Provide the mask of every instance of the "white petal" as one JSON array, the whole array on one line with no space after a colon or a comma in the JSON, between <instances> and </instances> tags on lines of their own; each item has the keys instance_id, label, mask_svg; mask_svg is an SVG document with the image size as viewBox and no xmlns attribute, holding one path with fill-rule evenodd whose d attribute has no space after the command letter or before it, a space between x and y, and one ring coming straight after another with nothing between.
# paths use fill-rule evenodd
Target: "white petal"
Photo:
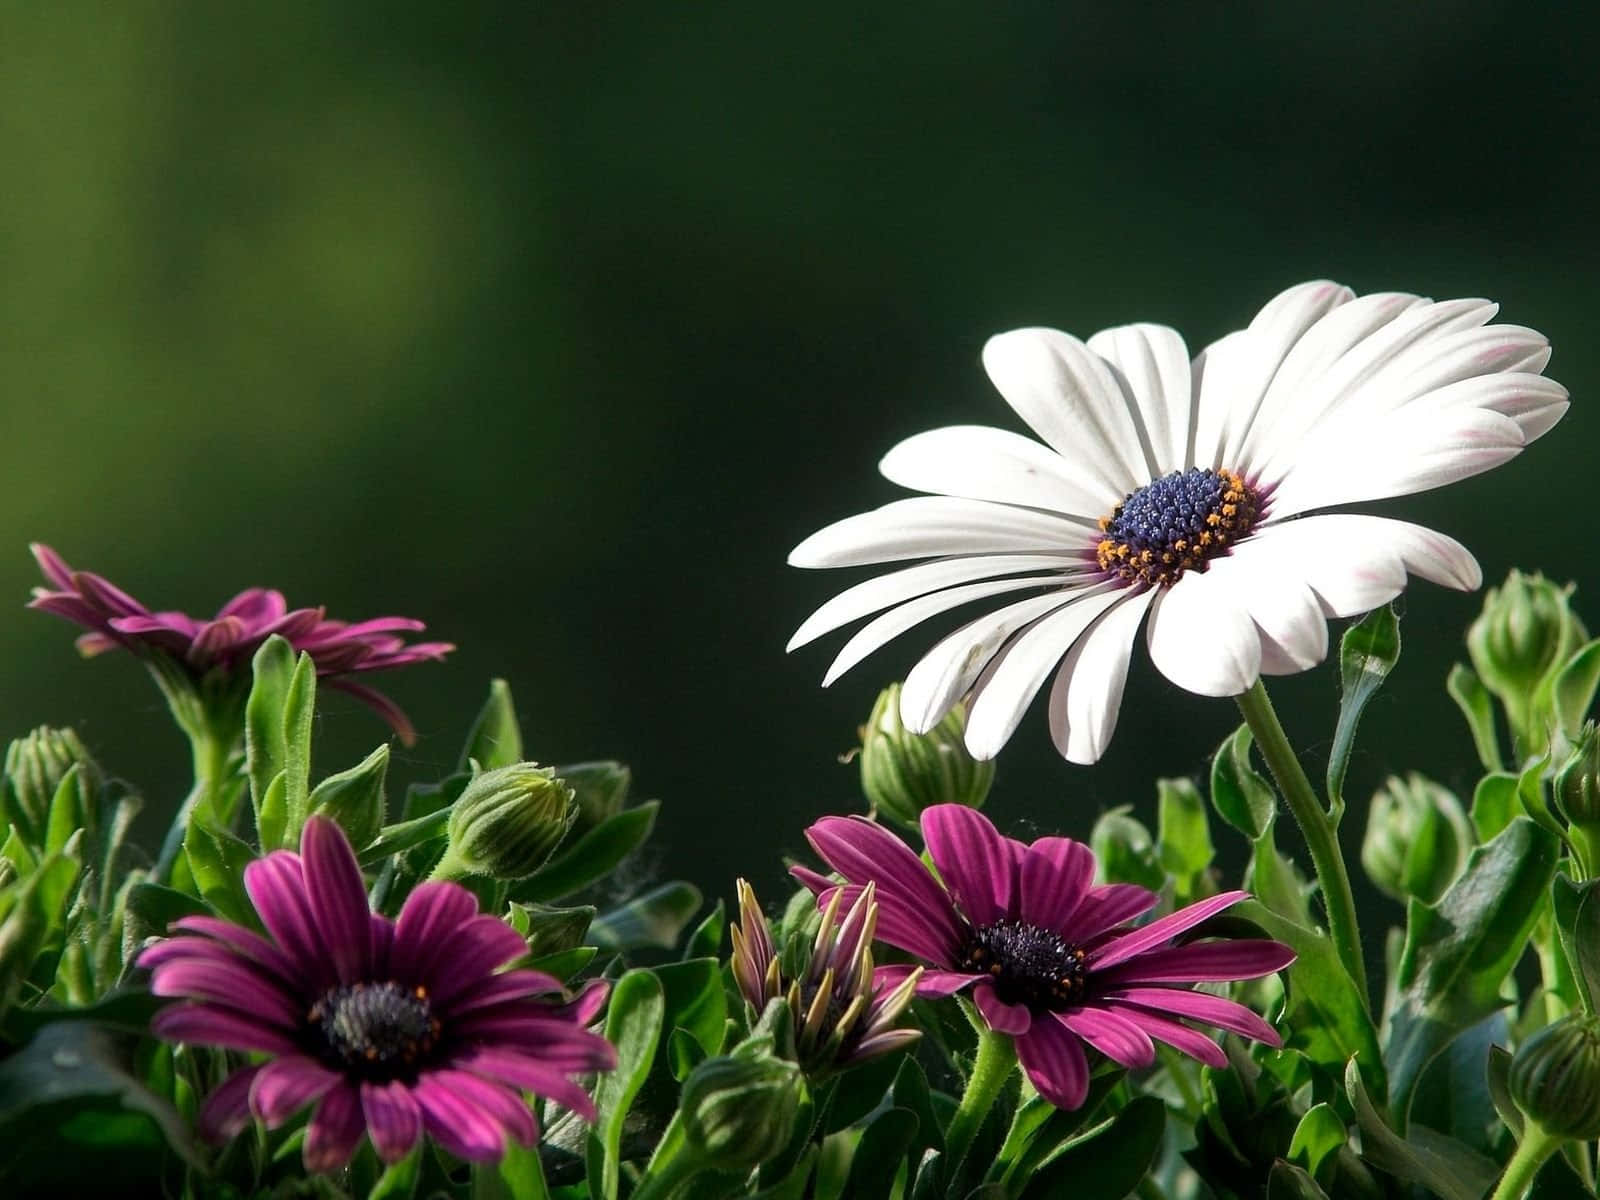
<instances>
[{"instance_id":1,"label":"white petal","mask_svg":"<svg viewBox=\"0 0 1600 1200\"><path fill-rule=\"evenodd\" d=\"M1183 339L1174 329L1154 324L1135 324L1104 330L1091 337L1086 345L1116 368L1134 403L1153 454L1152 474L1158 477L1187 466L1191 437L1192 386L1189 355Z\"/></svg>"},{"instance_id":2,"label":"white petal","mask_svg":"<svg viewBox=\"0 0 1600 1200\"><path fill-rule=\"evenodd\" d=\"M1236 547L1232 553L1211 563L1208 573L1218 577L1239 598L1259 630L1262 646L1262 673L1276 675L1298 673L1323 662L1329 647L1326 619L1315 594L1299 573L1284 570L1282 562L1275 559L1270 547L1251 539Z\"/></svg>"},{"instance_id":3,"label":"white petal","mask_svg":"<svg viewBox=\"0 0 1600 1200\"><path fill-rule=\"evenodd\" d=\"M823 635L874 612L946 587L1023 572L1059 569L1065 572L1088 568L1088 564L1078 555L1027 554L1023 555L988 555L943 559L922 563L869 579L838 594L815 611L798 629L785 648L791 652Z\"/></svg>"},{"instance_id":4,"label":"white petal","mask_svg":"<svg viewBox=\"0 0 1600 1200\"><path fill-rule=\"evenodd\" d=\"M1261 653L1259 635L1241 600L1222 580L1207 573L1188 572L1172 587L1161 592L1152 606L1147 632L1148 647L1155 666L1172 682L1192 692L1210 696L1234 696L1246 691L1259 676Z\"/></svg>"},{"instance_id":5,"label":"white petal","mask_svg":"<svg viewBox=\"0 0 1600 1200\"><path fill-rule=\"evenodd\" d=\"M993 759L1015 731L1027 708L1056 665L1090 625L1107 608L1125 594L1125 589L1114 589L1088 594L1069 606L1039 620L1007 646L1004 657L975 690L968 713L965 741L968 751L979 760Z\"/></svg>"},{"instance_id":6,"label":"white petal","mask_svg":"<svg viewBox=\"0 0 1600 1200\"><path fill-rule=\"evenodd\" d=\"M1076 642L1059 667L1049 700L1049 716L1052 738L1063 757L1072 762L1087 765L1098 761L1108 746L1117 723L1135 636L1155 593L1151 590L1127 594L1127 598L1100 618L1093 627Z\"/></svg>"},{"instance_id":7,"label":"white petal","mask_svg":"<svg viewBox=\"0 0 1600 1200\"><path fill-rule=\"evenodd\" d=\"M1252 321L1243 338L1219 361L1209 362L1200 401L1203 421L1207 409L1215 405L1223 408L1223 437L1217 446L1221 462L1202 462L1197 442L1196 465L1213 466L1236 462L1266 391L1281 364L1307 330L1330 311L1349 301L1354 293L1348 288L1324 279L1295 286L1273 298Z\"/></svg>"},{"instance_id":8,"label":"white petal","mask_svg":"<svg viewBox=\"0 0 1600 1200\"><path fill-rule=\"evenodd\" d=\"M890 481L916 491L1041 508L1077 515L1090 522L1109 512L1124 495L1094 483L1081 472L1073 471L1062 457L1043 444L1008 431L979 426L958 426L938 429L913 436L894 447L879 463L879 471Z\"/></svg>"},{"instance_id":9,"label":"white petal","mask_svg":"<svg viewBox=\"0 0 1600 1200\"><path fill-rule=\"evenodd\" d=\"M1205 348L1195 357L1191 368L1193 400L1191 418L1193 438L1186 452L1185 467L1220 468L1226 441L1230 408L1227 393L1228 382L1240 376L1244 368L1238 360L1249 353L1252 343L1247 331L1240 330L1229 334Z\"/></svg>"},{"instance_id":10,"label":"white petal","mask_svg":"<svg viewBox=\"0 0 1600 1200\"><path fill-rule=\"evenodd\" d=\"M872 652L929 618L975 600L1011 591L1070 583L1058 575L1035 575L997 581L992 580L953 588L920 597L895 607L864 626L842 648L823 679L823 686L829 686L840 676Z\"/></svg>"},{"instance_id":11,"label":"white petal","mask_svg":"<svg viewBox=\"0 0 1600 1200\"><path fill-rule=\"evenodd\" d=\"M950 554L975 554L1014 551L1069 552L1093 547L1099 536L1098 530L1066 519L1016 507L958 498L918 497L889 503L875 510L841 520L813 534L790 552L789 565L812 568L848 566Z\"/></svg>"},{"instance_id":12,"label":"white petal","mask_svg":"<svg viewBox=\"0 0 1600 1200\"><path fill-rule=\"evenodd\" d=\"M1034 431L1068 461L1071 471L1086 475L1086 483L1121 498L1150 480L1137 428L1121 390L1105 361L1072 336L1051 329L1028 328L992 336L983 349L983 363L995 387Z\"/></svg>"},{"instance_id":13,"label":"white petal","mask_svg":"<svg viewBox=\"0 0 1600 1200\"><path fill-rule=\"evenodd\" d=\"M909 671L901 695L902 721L912 732L926 733L972 688L991 659L1015 633L1043 615L1078 600L1085 589L1058 591L1020 601L972 621L940 642Z\"/></svg>"}]
</instances>

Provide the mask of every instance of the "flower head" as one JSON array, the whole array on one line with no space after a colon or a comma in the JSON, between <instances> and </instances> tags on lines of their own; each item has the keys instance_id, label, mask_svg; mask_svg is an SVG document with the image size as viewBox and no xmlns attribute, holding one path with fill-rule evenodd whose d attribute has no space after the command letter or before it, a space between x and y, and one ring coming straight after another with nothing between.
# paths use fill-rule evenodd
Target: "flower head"
<instances>
[{"instance_id":1,"label":"flower head","mask_svg":"<svg viewBox=\"0 0 1600 1200\"><path fill-rule=\"evenodd\" d=\"M1328 650L1327 619L1369 611L1400 593L1409 573L1461 590L1480 585L1479 565L1464 547L1442 534L1397 520L1321 510L1426 490L1499 466L1553 426L1568 407L1566 390L1540 375L1550 355L1545 339L1530 328L1488 324L1497 306L1482 300L1431 301L1394 292L1366 295L1323 280L1291 288L1270 301L1247 328L1220 339L1191 361L1181 336L1162 325L1133 325L1101 331L1085 343L1054 329L1019 329L990 339L982 357L993 384L1044 444L1008 431L971 425L933 430L898 444L879 464L890 481L931 496L902 500L823 528L790 553L793 566L836 567L930 559L850 588L819 609L793 636L791 649L871 613L881 613L845 644L826 681L921 622L970 602L1012 597L939 642L907 676L901 701L907 727L926 732L960 699L970 695L966 743L979 759L995 756L1053 670L1049 724L1059 751L1072 762L1095 762L1110 743L1136 633L1143 622L1155 667L1180 687L1203 695L1239 695L1262 674L1298 673L1322 661Z\"/></svg>"},{"instance_id":2,"label":"flower head","mask_svg":"<svg viewBox=\"0 0 1600 1200\"><path fill-rule=\"evenodd\" d=\"M190 916L175 923L180 933L145 950L139 964L153 970L152 992L183 999L156 1015L151 1028L165 1039L265 1054L270 1060L237 1071L211 1095L200 1114L201 1131L214 1138L232 1137L254 1116L274 1128L314 1102L303 1154L308 1169L325 1171L346 1163L365 1133L383 1160L396 1161L413 1148L425 1129L445 1150L468 1160L498 1160L508 1136L525 1146L537 1141L537 1124L521 1093L534 1091L593 1120L593 1102L570 1075L612 1068L616 1053L603 1038L585 1029L605 1000L607 985L596 983L569 1003L559 1001L560 982L538 971L495 969L526 954L526 945L510 926L478 911L472 894L454 883L423 883L410 894L397 920L371 913L355 855L335 823L313 815L305 826L300 854L278 851L246 867L245 885L270 938L214 917Z\"/></svg>"},{"instance_id":3,"label":"flower head","mask_svg":"<svg viewBox=\"0 0 1600 1200\"><path fill-rule=\"evenodd\" d=\"M919 1031L893 1027L911 1000L921 971L874 970L871 948L878 912L871 882L859 892L841 917L843 894L838 890L823 908L821 922L795 971L786 972L752 887L742 878L736 882L741 920L732 927L732 972L743 996L758 1015L776 998L787 999L795 1024L795 1040L801 1066L813 1077L890 1052L919 1038Z\"/></svg>"},{"instance_id":4,"label":"flower head","mask_svg":"<svg viewBox=\"0 0 1600 1200\"><path fill-rule=\"evenodd\" d=\"M315 661L318 676L331 686L355 696L378 712L408 745L416 734L404 712L382 693L350 679L353 675L443 659L455 646L445 642L406 643L403 634L423 631L424 623L405 617L383 617L355 623L327 619L322 608L289 609L280 591L251 588L230 599L212 619L200 619L175 611L154 612L107 580L91 572L74 570L49 546L34 543L31 549L50 587L35 587L29 607L56 614L89 630L76 641L85 658L120 647L174 669L197 682L214 673L247 673L251 657L270 636L279 635Z\"/></svg>"},{"instance_id":5,"label":"flower head","mask_svg":"<svg viewBox=\"0 0 1600 1200\"><path fill-rule=\"evenodd\" d=\"M1282 1041L1270 1025L1239 1003L1191 989L1192 983L1249 979L1271 974L1294 960L1292 950L1272 940L1177 940L1246 896L1244 892L1223 893L1136 928L1128 923L1156 906L1157 894L1132 884L1090 885L1096 861L1087 846L1067 838L1045 837L1029 845L1001 836L983 814L956 804L925 809L921 829L940 878L936 878L912 850L887 830L863 818L822 818L806 832L815 851L845 879L842 885L801 867L794 873L827 904L840 894L850 904L870 885L877 887L878 938L928 962L917 986L919 996L941 996L968 991L988 1027L1013 1037L1021 1064L1039 1093L1059 1108L1076 1109L1085 1098L1090 1073L1084 1043L1127 1068L1150 1066L1157 1040L1212 1066L1227 1064L1219 1045L1184 1021L1198 1021L1276 1046Z\"/></svg>"}]
</instances>

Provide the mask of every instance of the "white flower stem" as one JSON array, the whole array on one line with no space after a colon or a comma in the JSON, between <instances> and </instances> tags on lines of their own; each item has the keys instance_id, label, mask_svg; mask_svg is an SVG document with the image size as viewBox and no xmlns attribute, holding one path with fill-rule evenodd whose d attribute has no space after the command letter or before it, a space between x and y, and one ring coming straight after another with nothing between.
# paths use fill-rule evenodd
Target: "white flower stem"
<instances>
[{"instance_id":1,"label":"white flower stem","mask_svg":"<svg viewBox=\"0 0 1600 1200\"><path fill-rule=\"evenodd\" d=\"M1328 919L1329 933L1339 957L1366 1004L1371 1007L1357 916L1347 868L1339 844L1336 826L1317 795L1290 744L1262 682L1258 679L1248 691L1234 698L1252 735L1305 839L1319 884Z\"/></svg>"}]
</instances>

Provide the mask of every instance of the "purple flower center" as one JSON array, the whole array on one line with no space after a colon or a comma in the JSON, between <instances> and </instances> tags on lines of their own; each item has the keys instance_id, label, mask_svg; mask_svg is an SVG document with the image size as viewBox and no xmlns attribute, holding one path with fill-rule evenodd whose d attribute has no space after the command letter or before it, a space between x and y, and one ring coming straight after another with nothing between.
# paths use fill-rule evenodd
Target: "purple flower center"
<instances>
[{"instance_id":1,"label":"purple flower center","mask_svg":"<svg viewBox=\"0 0 1600 1200\"><path fill-rule=\"evenodd\" d=\"M420 986L409 989L394 981L359 983L332 988L311 1009L308 1016L311 1031L323 1055L336 1068L356 1072L377 1082L409 1074L436 1043L441 1027L429 1003L426 989Z\"/></svg>"},{"instance_id":2,"label":"purple flower center","mask_svg":"<svg viewBox=\"0 0 1600 1200\"><path fill-rule=\"evenodd\" d=\"M1096 549L1100 568L1130 583L1140 582L1153 586L1171 586L1187 569L1203 570L1206 562L1252 532L1261 508L1261 496L1235 471L1191 468L1159 478L1128 495L1099 525L1104 535Z\"/></svg>"},{"instance_id":3,"label":"purple flower center","mask_svg":"<svg viewBox=\"0 0 1600 1200\"><path fill-rule=\"evenodd\" d=\"M1023 1004L1032 1010L1061 1010L1082 1002L1087 976L1083 950L1052 931L1015 920L1004 920L972 930L962 957L965 967L989 977L1000 999L1011 1004Z\"/></svg>"}]
</instances>

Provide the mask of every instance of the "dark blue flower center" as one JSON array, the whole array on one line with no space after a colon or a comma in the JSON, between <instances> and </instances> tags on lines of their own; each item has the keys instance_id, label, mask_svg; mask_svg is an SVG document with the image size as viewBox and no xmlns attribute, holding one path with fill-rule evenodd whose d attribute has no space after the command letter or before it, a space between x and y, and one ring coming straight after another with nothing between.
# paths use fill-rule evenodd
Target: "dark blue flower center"
<instances>
[{"instance_id":1,"label":"dark blue flower center","mask_svg":"<svg viewBox=\"0 0 1600 1200\"><path fill-rule=\"evenodd\" d=\"M1096 549L1100 567L1126 581L1169 587L1187 570L1204 570L1206 562L1251 532L1259 515L1260 497L1236 472L1193 467L1158 479L1129 494L1099 526L1104 534Z\"/></svg>"},{"instance_id":2,"label":"dark blue flower center","mask_svg":"<svg viewBox=\"0 0 1600 1200\"><path fill-rule=\"evenodd\" d=\"M394 981L357 983L331 989L311 1008L307 1019L325 1057L334 1066L374 1080L384 1080L409 1073L436 1043L441 1027L423 987L408 988Z\"/></svg>"},{"instance_id":3,"label":"dark blue flower center","mask_svg":"<svg viewBox=\"0 0 1600 1200\"><path fill-rule=\"evenodd\" d=\"M970 970L988 975L1001 1001L1024 1004L1032 1010L1060 1011L1081 1002L1087 978L1083 951L1054 932L1015 920L1005 920L972 930L963 955L963 964Z\"/></svg>"}]
</instances>

